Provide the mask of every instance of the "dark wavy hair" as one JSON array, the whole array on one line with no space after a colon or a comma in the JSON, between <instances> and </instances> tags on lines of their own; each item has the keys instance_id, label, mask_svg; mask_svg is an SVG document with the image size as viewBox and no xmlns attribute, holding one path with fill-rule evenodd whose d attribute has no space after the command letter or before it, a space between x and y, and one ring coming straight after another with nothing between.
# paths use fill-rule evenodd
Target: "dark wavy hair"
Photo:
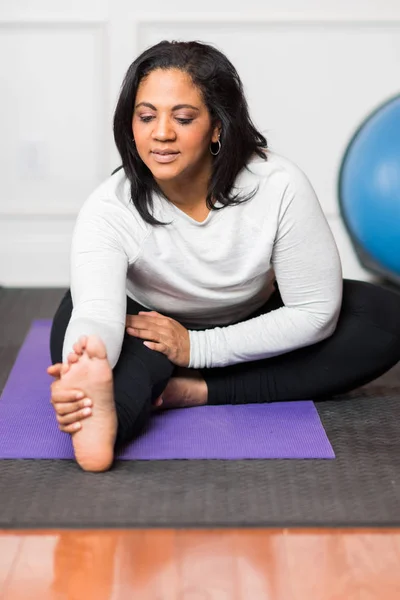
<instances>
[{"instance_id":1,"label":"dark wavy hair","mask_svg":"<svg viewBox=\"0 0 400 600\"><path fill-rule=\"evenodd\" d=\"M210 115L212 127L221 122L221 148L219 154L213 157L212 174L209 183L206 203L210 210L219 210L212 203L219 200L223 207L247 201L253 197L257 189L245 196L232 192L236 176L247 164L250 158L255 153L267 161L267 156L263 149L267 149L267 140L255 127L250 118L241 80L235 68L224 54L210 45L198 41L182 42L165 40L145 50L130 66L124 78L115 111L113 125L115 143L122 160L122 167L131 184L131 193L132 201L142 218L147 222L154 225L163 225L150 212L153 207L151 194L155 191L165 197L151 173L139 156L132 137L132 121L137 90L141 80L157 69L178 69L188 74L199 90Z\"/></svg>"}]
</instances>

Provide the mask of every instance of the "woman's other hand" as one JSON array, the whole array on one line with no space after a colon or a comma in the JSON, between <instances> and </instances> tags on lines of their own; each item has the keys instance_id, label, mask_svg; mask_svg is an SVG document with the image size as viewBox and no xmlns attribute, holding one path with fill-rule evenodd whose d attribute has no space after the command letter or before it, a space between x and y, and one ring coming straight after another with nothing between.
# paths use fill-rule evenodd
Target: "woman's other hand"
<instances>
[{"instance_id":1,"label":"woman's other hand","mask_svg":"<svg viewBox=\"0 0 400 600\"><path fill-rule=\"evenodd\" d=\"M162 353L167 356L170 361L177 366L188 367L190 359L190 340L188 330L178 322L155 311L139 312L138 315L127 315L126 320L126 330L129 335L146 340L144 343L149 349Z\"/></svg>"}]
</instances>

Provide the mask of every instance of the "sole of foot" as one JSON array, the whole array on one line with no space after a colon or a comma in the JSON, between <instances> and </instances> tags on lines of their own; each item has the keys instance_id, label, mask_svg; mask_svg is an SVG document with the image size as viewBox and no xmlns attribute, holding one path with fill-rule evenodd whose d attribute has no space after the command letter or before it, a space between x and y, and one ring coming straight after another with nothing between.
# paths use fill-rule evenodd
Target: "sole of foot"
<instances>
[{"instance_id":1,"label":"sole of foot","mask_svg":"<svg viewBox=\"0 0 400 600\"><path fill-rule=\"evenodd\" d=\"M112 370L108 361L105 345L98 336L90 335L80 339L74 346L78 351L79 359L61 373L61 379L70 387L82 390L86 396L92 400L92 413L91 417L81 422L81 428L71 435L76 461L84 471L99 472L108 470L112 465L114 457L114 447L117 429L117 419L114 400Z\"/></svg>"}]
</instances>

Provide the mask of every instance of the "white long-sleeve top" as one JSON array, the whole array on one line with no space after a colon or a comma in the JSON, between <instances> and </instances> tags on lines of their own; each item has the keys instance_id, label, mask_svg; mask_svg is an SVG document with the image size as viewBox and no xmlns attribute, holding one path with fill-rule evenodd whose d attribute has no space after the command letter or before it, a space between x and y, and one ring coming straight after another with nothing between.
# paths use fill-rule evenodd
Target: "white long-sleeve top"
<instances>
[{"instance_id":1,"label":"white long-sleeve top","mask_svg":"<svg viewBox=\"0 0 400 600\"><path fill-rule=\"evenodd\" d=\"M275 356L316 343L330 336L336 328L342 300L342 269L336 244L312 185L302 170L289 159L268 151L268 162L256 157L237 176L234 187L247 194L258 186L256 195L247 202L210 212L204 222L198 222L161 196L154 194L154 216L169 225L154 226L143 221L131 201L130 184L122 168L110 177L91 194L80 209L73 232L70 260L70 284L74 311L66 332L63 349L63 362L80 335L96 334L104 340L110 365L114 368L120 355L125 328L127 295L148 309L173 317L190 331L190 368L218 367ZM275 278L285 306L238 324L267 301L274 290ZM202 331L198 328L214 326Z\"/></svg>"}]
</instances>

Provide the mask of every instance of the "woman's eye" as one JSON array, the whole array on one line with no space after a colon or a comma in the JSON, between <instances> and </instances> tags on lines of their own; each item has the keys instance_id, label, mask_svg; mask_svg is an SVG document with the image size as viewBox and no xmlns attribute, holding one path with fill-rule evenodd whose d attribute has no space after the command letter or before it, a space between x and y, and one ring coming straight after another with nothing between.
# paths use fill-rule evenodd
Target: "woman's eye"
<instances>
[{"instance_id":1,"label":"woman's eye","mask_svg":"<svg viewBox=\"0 0 400 600\"><path fill-rule=\"evenodd\" d=\"M178 118L176 119L180 124L185 125L190 124L193 120L194 119L188 118ZM151 121L154 117L152 116L140 116L139 118L141 122L147 123Z\"/></svg>"}]
</instances>

